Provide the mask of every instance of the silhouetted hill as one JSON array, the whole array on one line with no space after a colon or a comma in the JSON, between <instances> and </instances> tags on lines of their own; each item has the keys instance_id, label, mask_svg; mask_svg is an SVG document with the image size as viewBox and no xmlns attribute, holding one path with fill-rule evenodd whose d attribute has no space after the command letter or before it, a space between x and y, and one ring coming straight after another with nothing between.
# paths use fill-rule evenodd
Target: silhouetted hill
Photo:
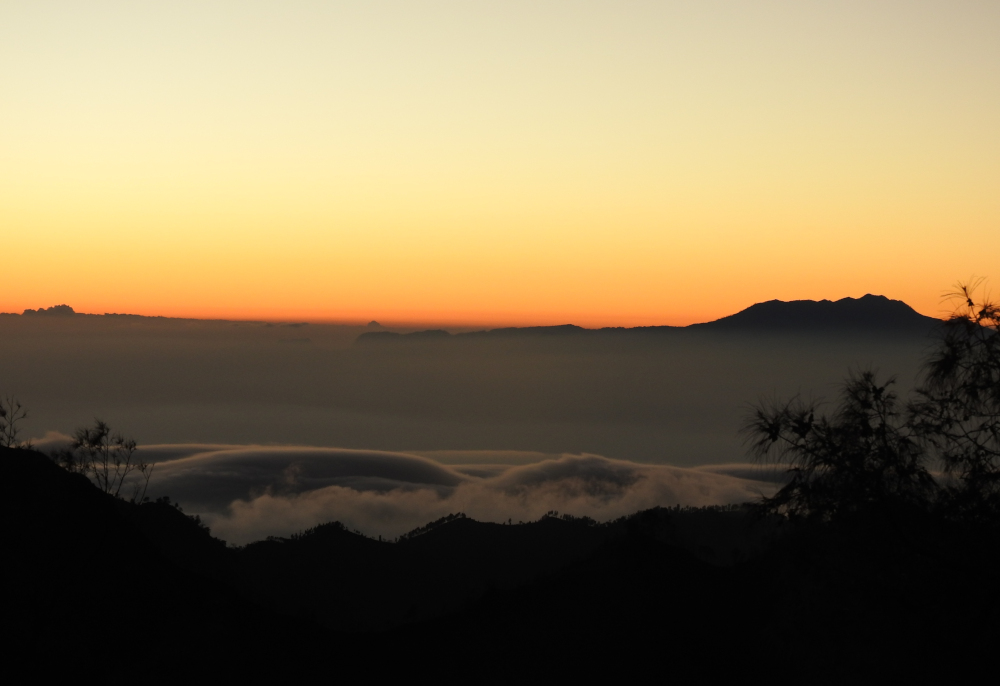
<instances>
[{"instance_id":1,"label":"silhouetted hill","mask_svg":"<svg viewBox=\"0 0 1000 686\"><path fill-rule=\"evenodd\" d=\"M526 327L511 327L453 334L443 330L419 331L405 334L385 331L362 333L356 341L361 344L450 340L465 341L550 338L555 337L593 338L648 336L688 332L805 333L815 332L855 334L860 333L926 336L940 320L919 314L904 302L870 294L859 298L845 298L835 301L824 300L820 301L804 300L787 302L776 300L756 304L738 313L710 322L695 324L685 327L659 326L588 329L573 325Z\"/></svg>"},{"instance_id":2,"label":"silhouetted hill","mask_svg":"<svg viewBox=\"0 0 1000 686\"><path fill-rule=\"evenodd\" d=\"M919 314L902 301L892 300L882 296L868 294L858 299L848 298L835 301L824 300L820 301L804 300L786 302L777 300L756 304L738 313L710 322L689 327L705 330L728 331L815 331L848 332L865 331L927 334L939 320Z\"/></svg>"},{"instance_id":3,"label":"silhouetted hill","mask_svg":"<svg viewBox=\"0 0 1000 686\"><path fill-rule=\"evenodd\" d=\"M747 640L743 617L760 607L752 597L739 593L740 584L734 584L730 570L709 565L681 549L639 534L609 539L591 555L560 572L517 590L493 590L468 610L424 625L403 627L391 633L421 651L446 642L450 649L473 662L491 663L490 683L511 683L530 673L535 681L558 682L568 679L613 680L629 683L649 680L652 674L684 683L721 683L747 677L745 666L770 655L768 650L757 652L757 640Z\"/></svg>"},{"instance_id":4,"label":"silhouetted hill","mask_svg":"<svg viewBox=\"0 0 1000 686\"><path fill-rule=\"evenodd\" d=\"M111 660L116 673L151 681L276 677L305 681L354 664L383 676L503 683L589 677L635 680L653 675L711 683L751 678L774 669L805 683L841 683L858 680L962 678L985 665L997 635L996 535L982 531L937 530L911 521L900 538L898 522L865 520L842 525L798 528L775 538L774 523L756 522L744 509L653 509L608 523L552 516L524 525L482 523L454 514L393 542L370 539L332 522L295 535L230 549L165 500L136 506L101 493L86 478L66 472L38 452L0 449L3 471L0 532L5 544L9 669L103 676ZM722 552L735 543L744 547L719 564Z\"/></svg>"},{"instance_id":5,"label":"silhouetted hill","mask_svg":"<svg viewBox=\"0 0 1000 686\"><path fill-rule=\"evenodd\" d=\"M278 671L278 654L283 668L296 670L294 656L321 638L318 628L301 621L292 622L246 601L224 585L179 568L160 552L158 542L143 535L143 528L158 530L158 540L185 539L178 547L198 548L204 535L173 518L158 525L149 523L154 514L101 493L84 476L68 473L37 452L0 448L3 478L0 482L0 530L5 552L5 610L7 668L12 673L33 674L37 680L51 672L107 678L109 671L148 678L200 673L244 673L252 662L261 673ZM218 664L219 654L228 654L232 664ZM143 525L136 526L135 511L142 511Z\"/></svg>"}]
</instances>

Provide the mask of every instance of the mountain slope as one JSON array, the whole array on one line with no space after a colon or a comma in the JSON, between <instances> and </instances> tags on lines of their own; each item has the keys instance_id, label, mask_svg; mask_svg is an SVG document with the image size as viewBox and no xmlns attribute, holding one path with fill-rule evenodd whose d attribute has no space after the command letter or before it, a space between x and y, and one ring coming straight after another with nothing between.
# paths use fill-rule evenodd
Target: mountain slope
<instances>
[{"instance_id":1,"label":"mountain slope","mask_svg":"<svg viewBox=\"0 0 1000 686\"><path fill-rule=\"evenodd\" d=\"M300 619L293 621L245 600L226 585L178 567L161 552L162 545L146 536L151 528L135 521L136 506L102 493L82 475L69 473L38 452L0 448L0 462L4 467L0 488L0 535L4 542L6 604L4 617L11 634L7 644L9 670L36 675L67 672L77 677L92 674L106 680L110 669L142 678L188 676L193 672L225 673L287 671L288 658L310 650L323 638L318 627ZM183 547L198 547L202 535L187 526L166 536L185 539ZM224 665L217 657L222 653L230 658ZM183 661L159 657L184 655ZM154 502L141 507L157 509Z\"/></svg>"}]
</instances>

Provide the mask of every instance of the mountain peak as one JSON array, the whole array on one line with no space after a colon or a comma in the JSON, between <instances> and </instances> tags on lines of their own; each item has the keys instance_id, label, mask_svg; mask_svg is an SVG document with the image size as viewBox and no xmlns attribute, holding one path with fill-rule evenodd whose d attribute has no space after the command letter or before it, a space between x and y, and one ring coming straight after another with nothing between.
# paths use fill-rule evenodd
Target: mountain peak
<instances>
[{"instance_id":1,"label":"mountain peak","mask_svg":"<svg viewBox=\"0 0 1000 686\"><path fill-rule=\"evenodd\" d=\"M835 301L827 300L800 300L790 301L772 300L756 304L737 313L714 321L694 326L722 330L779 330L784 331L851 330L900 331L926 330L938 320L922 315L905 303L882 295L867 294L859 298L846 297Z\"/></svg>"}]
</instances>

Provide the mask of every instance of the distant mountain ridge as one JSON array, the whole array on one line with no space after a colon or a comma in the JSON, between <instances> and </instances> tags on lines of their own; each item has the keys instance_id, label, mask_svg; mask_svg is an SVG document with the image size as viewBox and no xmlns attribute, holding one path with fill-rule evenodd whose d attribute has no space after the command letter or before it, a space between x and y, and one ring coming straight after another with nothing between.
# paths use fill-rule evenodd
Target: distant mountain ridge
<instances>
[{"instance_id":1,"label":"distant mountain ridge","mask_svg":"<svg viewBox=\"0 0 1000 686\"><path fill-rule=\"evenodd\" d=\"M707 323L692 325L686 328L711 328L717 330L764 330L825 330L829 329L906 330L919 330L924 331L940 321L921 314L902 301L879 295L867 294L857 299L849 297L834 301L826 300L817 301L809 300L784 301L774 300L756 304L735 314Z\"/></svg>"},{"instance_id":2,"label":"distant mountain ridge","mask_svg":"<svg viewBox=\"0 0 1000 686\"><path fill-rule=\"evenodd\" d=\"M35 316L39 315L44 316L73 316L77 314L72 307L65 304L61 304L46 308L30 309L25 309L22 314L26 316Z\"/></svg>"},{"instance_id":3,"label":"distant mountain ridge","mask_svg":"<svg viewBox=\"0 0 1000 686\"><path fill-rule=\"evenodd\" d=\"M71 306L63 304L35 309L29 308L20 313L14 312L0 312L0 317L12 317L76 319L112 318L130 320L180 321L189 322L221 322L270 324L264 321L248 320L203 319L188 317L173 317L161 315L146 315L108 312L102 313L90 313L78 312ZM292 326L301 326L306 323L290 323L281 325Z\"/></svg>"},{"instance_id":4,"label":"distant mountain ridge","mask_svg":"<svg viewBox=\"0 0 1000 686\"><path fill-rule=\"evenodd\" d=\"M737 313L710 322L693 324L685 327L657 326L627 328L615 327L588 329L570 324L553 326L511 327L455 334L442 330L419 331L406 334L387 331L367 332L358 337L359 343L456 339L568 336L603 334L649 334L690 331L766 333L796 333L829 332L927 335L940 320L920 314L904 302L879 295L867 294L859 298L846 297L835 301L825 300L767 301L753 305Z\"/></svg>"},{"instance_id":5,"label":"distant mountain ridge","mask_svg":"<svg viewBox=\"0 0 1000 686\"><path fill-rule=\"evenodd\" d=\"M795 332L856 332L912 334L927 334L940 320L920 314L904 302L879 295L867 294L859 298L848 297L837 300L805 300L783 301L777 299L755 304L737 313L709 322L693 324L685 327L667 326L585 328L571 324L549 326L509 327L453 334L441 329L424 330L407 333L378 330L362 333L358 342L425 341L459 338L464 340L481 339L592 335L598 333L608 334L639 333L651 334L695 330L722 332L790 333ZM24 310L23 317L88 317L103 316L78 313L70 306L64 304L46 308ZM112 317L162 320L171 318L105 313L104 317Z\"/></svg>"}]
</instances>

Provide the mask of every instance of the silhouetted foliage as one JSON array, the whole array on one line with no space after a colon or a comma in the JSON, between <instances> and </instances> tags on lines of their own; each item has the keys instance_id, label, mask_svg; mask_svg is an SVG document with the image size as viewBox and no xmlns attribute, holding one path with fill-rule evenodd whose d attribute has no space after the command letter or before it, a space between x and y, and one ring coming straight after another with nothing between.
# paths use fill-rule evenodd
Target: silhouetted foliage
<instances>
[{"instance_id":1,"label":"silhouetted foliage","mask_svg":"<svg viewBox=\"0 0 1000 686\"><path fill-rule=\"evenodd\" d=\"M924 379L913 401L903 405L892 391L893 379L881 382L872 370L849 377L837 408L830 416L821 415L819 404L795 398L785 403L763 403L754 409L743 429L754 460L787 465L789 482L775 495L762 501L764 511L828 521L846 514L885 512L901 507L927 512L944 510L954 519L997 523L1000 506L1000 338L997 334L1000 308L985 295L976 297L981 281L957 288L961 303L941 328L939 347L926 363ZM931 467L943 468L945 479L934 479Z\"/></svg>"},{"instance_id":2,"label":"silhouetted foliage","mask_svg":"<svg viewBox=\"0 0 1000 686\"><path fill-rule=\"evenodd\" d=\"M12 396L8 395L0 398L0 447L14 448L25 447L30 447L30 442L22 443L18 438L21 423L28 417L27 413L21 402Z\"/></svg>"},{"instance_id":3,"label":"silhouetted foliage","mask_svg":"<svg viewBox=\"0 0 1000 686\"><path fill-rule=\"evenodd\" d=\"M349 532L348 528L341 522L340 521L329 522L312 527L297 533L292 534L289 539L295 541L312 536L325 535L331 532L342 533ZM273 540L277 540L279 537L268 537Z\"/></svg>"},{"instance_id":4,"label":"silhouetted foliage","mask_svg":"<svg viewBox=\"0 0 1000 686\"><path fill-rule=\"evenodd\" d=\"M425 525L417 528L400 536L401 540L411 539L426 533L438 527L458 519L463 519L467 517L464 513L454 513L444 516Z\"/></svg>"},{"instance_id":5,"label":"silhouetted foliage","mask_svg":"<svg viewBox=\"0 0 1000 686\"><path fill-rule=\"evenodd\" d=\"M131 489L131 502L143 502L154 465L146 462L139 456L136 441L118 432L113 432L107 423L96 418L92 427L80 427L75 431L70 449L56 452L53 457L67 469L90 477L101 491L116 497L122 497L122 488Z\"/></svg>"},{"instance_id":6,"label":"silhouetted foliage","mask_svg":"<svg viewBox=\"0 0 1000 686\"><path fill-rule=\"evenodd\" d=\"M951 296L959 301L959 305L943 327L939 347L927 364L926 378L910 408L912 427L950 478L946 483L944 493L950 514L964 518L996 518L1000 511L1000 334L1000 305L991 299L980 280L958 288Z\"/></svg>"},{"instance_id":7,"label":"silhouetted foliage","mask_svg":"<svg viewBox=\"0 0 1000 686\"><path fill-rule=\"evenodd\" d=\"M935 492L936 484L924 465L924 452L901 414L898 399L891 389L893 379L881 384L875 372L867 371L850 378L845 385L839 406L831 417L819 415L819 404L796 398L784 404L771 404L756 408L743 430L750 444L751 455L759 462L775 462L788 465L789 481L775 496L763 500L763 510L799 518L835 519L845 515L896 505L925 505Z\"/></svg>"}]
</instances>

